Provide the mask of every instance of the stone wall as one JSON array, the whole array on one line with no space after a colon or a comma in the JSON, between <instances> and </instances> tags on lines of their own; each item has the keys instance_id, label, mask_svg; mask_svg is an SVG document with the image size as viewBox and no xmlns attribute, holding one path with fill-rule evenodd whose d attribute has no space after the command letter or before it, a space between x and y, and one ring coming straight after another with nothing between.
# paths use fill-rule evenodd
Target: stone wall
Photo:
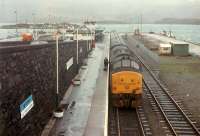
<instances>
[{"instance_id":1,"label":"stone wall","mask_svg":"<svg viewBox=\"0 0 200 136\"><path fill-rule=\"evenodd\" d=\"M55 107L56 79L56 46L52 43L53 44L33 45L26 45L10 47L8 46L0 47L0 135L5 136L7 135L12 136L27 136L40 135L43 128L51 116L52 112ZM75 76L80 65L77 65L76 58L76 42L70 42L66 43L59 43L59 83L60 97L62 97L71 83L71 81ZM21 119L20 106L25 99L32 94L34 104L33 108ZM87 48L87 43L82 41L83 42L79 42L79 48L80 56L79 54L80 63L81 65L88 52ZM73 64L67 71L66 65L70 58L73 58Z\"/></svg>"}]
</instances>

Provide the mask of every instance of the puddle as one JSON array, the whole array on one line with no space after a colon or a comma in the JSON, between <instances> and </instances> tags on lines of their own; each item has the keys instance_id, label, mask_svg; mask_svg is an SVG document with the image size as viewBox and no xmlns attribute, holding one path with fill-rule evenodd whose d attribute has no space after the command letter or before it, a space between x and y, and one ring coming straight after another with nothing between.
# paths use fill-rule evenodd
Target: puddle
<instances>
[{"instance_id":1,"label":"puddle","mask_svg":"<svg viewBox=\"0 0 200 136\"><path fill-rule=\"evenodd\" d=\"M75 106L76 102L74 101L73 100L69 107L71 109Z\"/></svg>"}]
</instances>

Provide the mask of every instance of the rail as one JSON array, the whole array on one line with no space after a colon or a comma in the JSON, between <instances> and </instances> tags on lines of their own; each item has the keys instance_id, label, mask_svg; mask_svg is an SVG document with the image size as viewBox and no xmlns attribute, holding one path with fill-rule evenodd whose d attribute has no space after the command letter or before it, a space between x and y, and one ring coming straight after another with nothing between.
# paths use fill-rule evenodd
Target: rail
<instances>
[{"instance_id":1,"label":"rail","mask_svg":"<svg viewBox=\"0 0 200 136\"><path fill-rule=\"evenodd\" d=\"M141 135L143 136L148 135L152 135L151 129L148 123L147 117L146 116L144 112L143 106L140 106L135 109L121 109L110 106L109 113L109 136L126 136ZM120 43L122 39L121 40L117 33L112 33L111 35L115 37ZM112 42L111 40L110 43Z\"/></svg>"},{"instance_id":2,"label":"rail","mask_svg":"<svg viewBox=\"0 0 200 136\"><path fill-rule=\"evenodd\" d=\"M133 135L137 136L140 135L141 131L140 128L141 123L139 123L139 118L138 120L139 114L138 116L136 110L130 109L132 110L128 109L122 109L116 108L116 115L117 131L117 136L135 136Z\"/></svg>"},{"instance_id":3,"label":"rail","mask_svg":"<svg viewBox=\"0 0 200 136\"><path fill-rule=\"evenodd\" d=\"M164 100L165 98L168 103L167 105L164 105L163 100L159 100L159 96L156 96L152 89L144 79L144 83L147 88L150 92L151 96L152 96L156 103L159 108L172 131L174 135L187 134L195 134L200 135L200 133L196 127L180 107L170 95L167 91L166 89L156 77L148 65L144 63L143 59L137 55L137 53L133 51L138 59L142 64L153 79L160 88L164 93L163 95L161 92L158 92L162 94ZM177 123L179 122L175 122L171 121L177 116L170 116L169 115L166 109L168 108L166 107L163 106L168 106L169 108L169 104L171 104L170 101L173 102L173 105L171 105L170 105L171 107L168 109L172 108L171 109L176 110L173 106L174 105L177 109L179 112L178 114L177 112L176 114L179 115L180 118L178 119L182 119L183 116L186 119L184 120L180 120L182 121L182 125L184 125L184 127L181 127L181 125L178 126ZM189 125L188 127L186 123L186 121ZM176 113L171 113L169 114L175 114ZM164 97L165 95L165 93L167 97ZM167 99L168 99L169 99L168 102ZM185 131L182 131L183 130Z\"/></svg>"}]
</instances>

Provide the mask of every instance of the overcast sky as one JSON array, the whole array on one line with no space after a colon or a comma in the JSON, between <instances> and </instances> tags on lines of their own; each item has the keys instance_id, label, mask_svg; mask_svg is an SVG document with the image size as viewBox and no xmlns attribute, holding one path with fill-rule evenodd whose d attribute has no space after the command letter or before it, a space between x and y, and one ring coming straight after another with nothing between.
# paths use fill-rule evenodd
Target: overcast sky
<instances>
[{"instance_id":1,"label":"overcast sky","mask_svg":"<svg viewBox=\"0 0 200 136\"><path fill-rule=\"evenodd\" d=\"M11 22L15 21L15 16L14 11L17 10L19 21L26 20L30 21L34 20L32 14L34 13L37 21L45 21L50 17L53 21L53 17L56 16L58 20L62 20L75 21L79 20L80 22L86 18L98 20L125 20L129 21L136 20L138 15L142 13L144 20L149 21L153 21L162 18L170 17L181 18L200 18L200 0L1 0L0 12L1 14L0 18L0 22Z\"/></svg>"}]
</instances>

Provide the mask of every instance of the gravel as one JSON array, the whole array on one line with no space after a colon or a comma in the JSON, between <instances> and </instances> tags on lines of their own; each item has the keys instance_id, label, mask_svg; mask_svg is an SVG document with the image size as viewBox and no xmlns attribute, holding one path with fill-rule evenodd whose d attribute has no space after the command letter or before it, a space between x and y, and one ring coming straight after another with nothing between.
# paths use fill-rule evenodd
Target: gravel
<instances>
[{"instance_id":1,"label":"gravel","mask_svg":"<svg viewBox=\"0 0 200 136\"><path fill-rule=\"evenodd\" d=\"M170 94L173 95L173 98L178 101L181 101L181 107L183 107L189 111L192 115L193 119L191 120L197 122L196 126L200 129L200 106L199 102L200 98L200 58L196 57L189 56L187 57L165 56L159 56L157 50L158 46L161 41L156 40L148 37L144 37L142 38L131 35L128 38L127 43L130 44L135 44L137 41L137 44L143 45L151 51L153 55L147 55L150 54L144 51L142 51L144 52L139 54L143 56L142 58L148 60L148 64L152 66L150 67L156 69L154 68L159 69L159 71L158 78L166 85L169 90ZM157 55L160 61L156 61L157 58L152 57L150 56L155 56ZM138 51L142 49L139 49L135 48L135 51Z\"/></svg>"}]
</instances>

